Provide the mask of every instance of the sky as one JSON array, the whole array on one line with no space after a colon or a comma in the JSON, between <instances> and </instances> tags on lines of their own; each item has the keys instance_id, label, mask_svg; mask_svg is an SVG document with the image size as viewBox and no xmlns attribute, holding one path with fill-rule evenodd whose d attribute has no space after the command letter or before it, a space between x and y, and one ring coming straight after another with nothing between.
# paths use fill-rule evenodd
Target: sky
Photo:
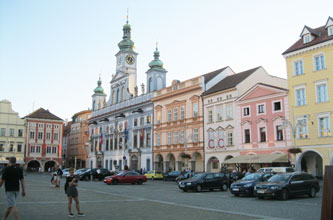
<instances>
[{"instance_id":1,"label":"sky","mask_svg":"<svg viewBox=\"0 0 333 220\"><path fill-rule=\"evenodd\" d=\"M262 65L268 73L283 78L287 77L285 60L281 54L298 40L304 25L314 28L325 25L329 16L333 16L333 0L325 0L312 1L306 0L180 0L94 0L0 0L0 100L6 99L10 101L14 110L22 117L41 107L66 120L70 120L75 113L91 108L93 92L100 74L105 92L110 97L110 80L116 69L116 54L119 50L118 45L122 38L122 26L126 23L127 9L132 32L132 39L135 43L135 51L139 54L137 59L138 65L137 85L147 82L145 72L149 69L148 64L153 58L156 42L167 73L167 87L175 79L182 81L197 76L228 66L237 73Z\"/></svg>"}]
</instances>

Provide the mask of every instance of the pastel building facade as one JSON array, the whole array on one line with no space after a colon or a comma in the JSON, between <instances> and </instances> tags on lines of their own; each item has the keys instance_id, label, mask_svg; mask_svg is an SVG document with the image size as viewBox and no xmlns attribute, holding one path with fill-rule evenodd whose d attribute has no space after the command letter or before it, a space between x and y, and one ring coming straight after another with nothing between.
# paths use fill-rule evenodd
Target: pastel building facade
<instances>
[{"instance_id":1,"label":"pastel building facade","mask_svg":"<svg viewBox=\"0 0 333 220\"><path fill-rule=\"evenodd\" d=\"M291 145L291 131L290 127L285 127L285 119L290 120L289 115L288 93L287 86L287 80L283 80L285 82L278 87L267 84L258 83L242 95L236 100L240 119L240 124L239 129L237 132L238 143L240 143L240 155L261 155L278 154L279 157L274 158L274 161L267 161L267 166L274 162L275 166L289 165L288 150ZM263 167L264 164L259 162L255 163L255 168ZM281 158L280 161L277 159Z\"/></svg>"},{"instance_id":2,"label":"pastel building facade","mask_svg":"<svg viewBox=\"0 0 333 220\"><path fill-rule=\"evenodd\" d=\"M27 169L37 169L41 168L42 171L48 171L49 168L53 169L52 168L57 165L62 166L62 150L63 120L50 112L51 111L40 108L39 109L24 117L25 121L26 131L26 143L25 162Z\"/></svg>"},{"instance_id":3,"label":"pastel building facade","mask_svg":"<svg viewBox=\"0 0 333 220\"><path fill-rule=\"evenodd\" d=\"M299 39L289 48L283 54L286 60L287 71L288 75L289 104L291 124L295 130L295 138L296 146L301 148L302 152L297 154L294 160L297 170L308 172L318 177L323 177L324 169L325 165L333 165L333 139L331 130L333 121L332 117L333 109L332 101L333 95L333 32L333 18L329 17L325 25L314 29L304 26Z\"/></svg>"},{"instance_id":4,"label":"pastel building facade","mask_svg":"<svg viewBox=\"0 0 333 220\"><path fill-rule=\"evenodd\" d=\"M7 100L2 100L0 103L0 164L7 163L10 157L15 156L18 164L24 164L25 140L26 135L25 132L24 120L20 118L18 113L13 110L12 107L11 102Z\"/></svg>"},{"instance_id":5,"label":"pastel building facade","mask_svg":"<svg viewBox=\"0 0 333 220\"><path fill-rule=\"evenodd\" d=\"M280 86L286 84L285 80L280 78L269 75L262 67L258 67L238 73L234 73L231 69L229 75L220 81L214 86L202 94L204 113L204 124L205 158L206 171L219 172L224 165L226 160L239 156L242 148L241 127L241 123L240 110L237 103L237 99L256 84L259 82Z\"/></svg>"}]
</instances>

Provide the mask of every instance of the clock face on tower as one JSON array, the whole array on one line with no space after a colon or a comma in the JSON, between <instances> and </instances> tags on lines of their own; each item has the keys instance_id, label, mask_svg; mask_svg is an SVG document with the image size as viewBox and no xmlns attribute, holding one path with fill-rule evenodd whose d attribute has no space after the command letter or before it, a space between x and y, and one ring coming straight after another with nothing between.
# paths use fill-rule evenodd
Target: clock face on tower
<instances>
[{"instance_id":1,"label":"clock face on tower","mask_svg":"<svg viewBox=\"0 0 333 220\"><path fill-rule=\"evenodd\" d=\"M126 62L131 65L132 64L135 62L135 58L131 55L127 55L126 58Z\"/></svg>"}]
</instances>

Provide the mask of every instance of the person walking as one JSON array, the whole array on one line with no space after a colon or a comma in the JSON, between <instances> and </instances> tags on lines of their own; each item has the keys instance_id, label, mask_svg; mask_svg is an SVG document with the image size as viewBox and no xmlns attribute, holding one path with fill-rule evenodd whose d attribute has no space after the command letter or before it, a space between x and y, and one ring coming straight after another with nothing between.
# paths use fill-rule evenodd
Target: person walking
<instances>
[{"instance_id":1,"label":"person walking","mask_svg":"<svg viewBox=\"0 0 333 220\"><path fill-rule=\"evenodd\" d=\"M75 176L74 178L74 168L70 168L69 171L69 175L70 176L66 177L65 190L65 192L68 198L68 208L69 214L68 216L73 218L74 216L74 214L72 212L72 200L74 199L76 205L77 213L78 211L78 216L85 216L85 214L81 212L79 202L78 196L78 192L76 187L78 186L78 180Z\"/></svg>"},{"instance_id":2,"label":"person walking","mask_svg":"<svg viewBox=\"0 0 333 220\"><path fill-rule=\"evenodd\" d=\"M56 175L56 183L55 187L60 187L60 180L63 173L61 169L60 170L59 166L57 166Z\"/></svg>"},{"instance_id":3,"label":"person walking","mask_svg":"<svg viewBox=\"0 0 333 220\"><path fill-rule=\"evenodd\" d=\"M20 181L21 183L22 192L21 194L23 198L26 194L23 174L23 170L19 167L16 166L16 158L12 156L9 160L9 166L5 168L2 177L0 181L0 186L1 188L4 182L5 184L5 188L7 199L8 204L8 208L6 210L5 214L2 219L3 220L7 219L8 215L9 216L10 212L12 212L16 220L19 220L18 211L16 207L16 199L19 193L20 188L19 183Z\"/></svg>"}]
</instances>

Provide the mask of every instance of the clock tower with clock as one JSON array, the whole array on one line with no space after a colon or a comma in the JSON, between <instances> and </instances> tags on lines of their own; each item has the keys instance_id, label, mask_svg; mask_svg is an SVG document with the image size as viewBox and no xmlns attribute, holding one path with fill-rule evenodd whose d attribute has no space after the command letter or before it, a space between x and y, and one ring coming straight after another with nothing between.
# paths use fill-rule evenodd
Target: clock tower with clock
<instances>
[{"instance_id":1,"label":"clock tower with clock","mask_svg":"<svg viewBox=\"0 0 333 220\"><path fill-rule=\"evenodd\" d=\"M135 89L137 77L137 55L139 54L134 51L134 43L131 39L131 24L130 26L127 19L125 26L124 24L123 29L123 39L118 43L119 51L116 55L117 63L116 68L116 72L115 76L111 79L111 94L108 104L115 104L128 99L135 93Z\"/></svg>"}]
</instances>

